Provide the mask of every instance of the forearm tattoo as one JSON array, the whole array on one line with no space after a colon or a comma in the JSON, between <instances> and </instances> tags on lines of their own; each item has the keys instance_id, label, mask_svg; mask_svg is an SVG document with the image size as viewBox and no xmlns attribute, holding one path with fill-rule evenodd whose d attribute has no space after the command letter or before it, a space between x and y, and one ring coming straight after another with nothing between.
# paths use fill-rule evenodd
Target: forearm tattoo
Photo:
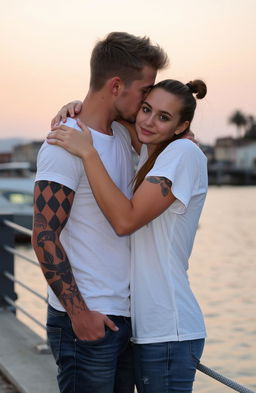
<instances>
[{"instance_id":1,"label":"forearm tattoo","mask_svg":"<svg viewBox=\"0 0 256 393\"><path fill-rule=\"evenodd\" d=\"M75 193L67 187L54 182L44 181L36 182L34 194L34 215L33 232L34 230L33 242L42 270L47 281L53 291L65 308L70 310L72 314L80 310L85 309L85 304L82 298L74 278L72 271L71 266L64 249L59 240L59 236L67 221L70 213Z\"/></svg>"},{"instance_id":2,"label":"forearm tattoo","mask_svg":"<svg viewBox=\"0 0 256 393\"><path fill-rule=\"evenodd\" d=\"M161 190L162 195L165 197L169 195L171 191L172 182L168 179L164 177L163 177L150 176L145 179L151 183L156 184L160 184Z\"/></svg>"}]
</instances>

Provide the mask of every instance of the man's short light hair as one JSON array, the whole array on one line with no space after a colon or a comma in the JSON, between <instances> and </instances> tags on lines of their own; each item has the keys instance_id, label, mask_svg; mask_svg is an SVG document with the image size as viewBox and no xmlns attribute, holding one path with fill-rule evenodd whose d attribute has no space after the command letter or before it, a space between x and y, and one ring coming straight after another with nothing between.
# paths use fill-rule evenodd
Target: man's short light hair
<instances>
[{"instance_id":1,"label":"man's short light hair","mask_svg":"<svg viewBox=\"0 0 256 393\"><path fill-rule=\"evenodd\" d=\"M91 72L90 86L93 90L97 90L101 89L107 80L115 76L119 76L123 80L126 85L129 85L132 81L142 79L142 70L145 65L149 66L156 70L156 71L165 67L168 62L167 54L157 45L152 45L148 37L139 37L123 32L111 32L105 39L98 42L95 46L92 53L90 62Z\"/></svg>"}]
</instances>

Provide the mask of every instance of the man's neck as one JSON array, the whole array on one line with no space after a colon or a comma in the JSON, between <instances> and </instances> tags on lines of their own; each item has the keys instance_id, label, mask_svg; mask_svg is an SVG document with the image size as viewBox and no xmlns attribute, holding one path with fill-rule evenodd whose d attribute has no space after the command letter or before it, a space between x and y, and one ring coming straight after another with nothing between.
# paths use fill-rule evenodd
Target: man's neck
<instances>
[{"instance_id":1,"label":"man's neck","mask_svg":"<svg viewBox=\"0 0 256 393\"><path fill-rule=\"evenodd\" d=\"M115 120L116 114L113 108L109 104L109 100L104 94L104 92L91 92L89 91L83 102L81 111L77 117L84 123L88 126L99 132L110 135L112 135L111 124Z\"/></svg>"}]
</instances>

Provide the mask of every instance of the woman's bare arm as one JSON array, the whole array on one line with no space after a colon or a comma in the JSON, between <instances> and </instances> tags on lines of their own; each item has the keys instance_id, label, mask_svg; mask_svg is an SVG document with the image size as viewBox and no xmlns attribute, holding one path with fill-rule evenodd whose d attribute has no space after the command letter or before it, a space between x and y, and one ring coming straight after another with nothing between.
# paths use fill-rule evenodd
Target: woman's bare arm
<instances>
[{"instance_id":1,"label":"woman's bare arm","mask_svg":"<svg viewBox=\"0 0 256 393\"><path fill-rule=\"evenodd\" d=\"M67 117L71 117L73 118L80 113L82 106L82 102L78 100L75 100L70 102L62 107L54 117L51 121L51 127L52 129L57 126L61 123L65 123L67 119ZM130 123L124 120L121 119L117 121L124 126L129 132L131 139L132 145L137 154L140 154L141 147L142 145L139 141L137 137L136 129L135 128L135 124Z\"/></svg>"},{"instance_id":2,"label":"woman's bare arm","mask_svg":"<svg viewBox=\"0 0 256 393\"><path fill-rule=\"evenodd\" d=\"M163 177L147 177L138 189L131 200L126 197L114 183L108 174L96 150L94 149L90 132L84 124L78 121L78 125L83 129L83 134L69 127L63 125L57 130L53 131L48 138L48 142L64 148L71 153L80 157L83 161L84 166L92 191L99 206L113 227L117 234L122 235L128 234L134 231L148 223L158 216L170 206L176 199L171 190L171 182L167 179Z\"/></svg>"}]
</instances>

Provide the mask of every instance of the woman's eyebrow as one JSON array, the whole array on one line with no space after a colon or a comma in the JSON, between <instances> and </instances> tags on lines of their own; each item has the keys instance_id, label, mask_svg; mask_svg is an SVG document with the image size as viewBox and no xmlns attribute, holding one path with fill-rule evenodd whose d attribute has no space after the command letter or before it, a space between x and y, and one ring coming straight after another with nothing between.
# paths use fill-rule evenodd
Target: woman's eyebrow
<instances>
[{"instance_id":1,"label":"woman's eyebrow","mask_svg":"<svg viewBox=\"0 0 256 393\"><path fill-rule=\"evenodd\" d=\"M168 112L163 110L159 110L160 113L166 114L170 116L170 117L174 117L173 116L172 114ZM151 110L152 108L152 106L146 101L144 101L143 104L145 104L149 107L150 107Z\"/></svg>"},{"instance_id":2,"label":"woman's eyebrow","mask_svg":"<svg viewBox=\"0 0 256 393\"><path fill-rule=\"evenodd\" d=\"M174 116L170 113L166 111L160 110L161 113L169 115L171 117L172 117Z\"/></svg>"}]
</instances>

